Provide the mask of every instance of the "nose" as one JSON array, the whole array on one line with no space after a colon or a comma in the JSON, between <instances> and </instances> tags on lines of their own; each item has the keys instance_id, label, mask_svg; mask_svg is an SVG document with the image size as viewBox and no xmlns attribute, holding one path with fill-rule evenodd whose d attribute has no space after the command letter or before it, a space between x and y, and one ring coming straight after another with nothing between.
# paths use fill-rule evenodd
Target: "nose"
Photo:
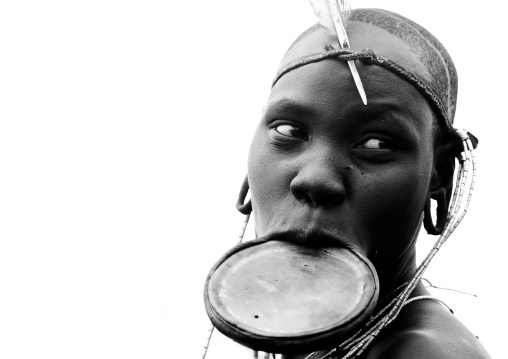
<instances>
[{"instance_id":1,"label":"nose","mask_svg":"<svg viewBox=\"0 0 508 359\"><path fill-rule=\"evenodd\" d=\"M342 203L346 197L346 193L341 172L331 159L323 158L320 159L312 158L303 166L302 166L297 174L290 183L290 189L294 197L299 201L315 207L331 207L336 206Z\"/></svg>"}]
</instances>

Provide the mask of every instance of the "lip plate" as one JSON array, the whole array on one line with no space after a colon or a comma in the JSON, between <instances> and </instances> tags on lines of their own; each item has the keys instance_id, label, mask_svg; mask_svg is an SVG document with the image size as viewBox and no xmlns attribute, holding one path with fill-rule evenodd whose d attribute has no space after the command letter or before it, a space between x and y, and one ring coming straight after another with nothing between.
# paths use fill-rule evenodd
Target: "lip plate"
<instances>
[{"instance_id":1,"label":"lip plate","mask_svg":"<svg viewBox=\"0 0 508 359\"><path fill-rule=\"evenodd\" d=\"M365 322L375 307L379 292L379 282L373 266L367 258L354 249L337 246L311 247L280 240L281 236L277 235L243 243L225 254L211 270L205 286L205 306L212 323L222 332L234 340L255 350L295 353L320 349L336 344Z\"/></svg>"}]
</instances>

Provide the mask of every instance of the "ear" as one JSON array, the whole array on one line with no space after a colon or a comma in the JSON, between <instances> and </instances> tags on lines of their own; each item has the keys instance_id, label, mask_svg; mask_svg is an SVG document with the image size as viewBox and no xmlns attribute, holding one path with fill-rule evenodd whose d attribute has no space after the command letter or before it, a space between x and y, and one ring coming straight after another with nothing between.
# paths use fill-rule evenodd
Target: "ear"
<instances>
[{"instance_id":1,"label":"ear","mask_svg":"<svg viewBox=\"0 0 508 359\"><path fill-rule=\"evenodd\" d=\"M429 186L428 197L424 209L424 219L423 224L428 233L434 235L438 235L442 233L446 224L448 215L448 210L452 194L453 186L453 179L455 163L454 149L455 147L453 141L448 141L436 146L434 152L434 158L432 174ZM437 204L436 215L437 213L436 225L434 225L431 213L431 200L437 200Z\"/></svg>"},{"instance_id":2,"label":"ear","mask_svg":"<svg viewBox=\"0 0 508 359\"><path fill-rule=\"evenodd\" d=\"M241 186L238 199L236 206L237 210L243 214L246 215L250 214L252 211L252 204L250 198L245 204L245 199L247 195L249 190L248 177L246 176Z\"/></svg>"}]
</instances>

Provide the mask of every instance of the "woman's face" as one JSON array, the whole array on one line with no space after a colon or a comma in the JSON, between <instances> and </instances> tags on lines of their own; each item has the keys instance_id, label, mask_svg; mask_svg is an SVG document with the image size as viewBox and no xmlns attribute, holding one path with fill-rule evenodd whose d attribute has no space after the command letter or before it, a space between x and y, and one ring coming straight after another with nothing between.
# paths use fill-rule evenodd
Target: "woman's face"
<instances>
[{"instance_id":1,"label":"woman's face","mask_svg":"<svg viewBox=\"0 0 508 359\"><path fill-rule=\"evenodd\" d=\"M308 233L317 230L326 232L339 241L358 249L372 259L376 251L383 261L395 261L408 249L417 228L427 196L433 165L434 149L432 131L433 114L428 104L415 88L389 71L374 65L369 66L356 62L367 95L368 105L363 105L346 63L334 60L325 60L295 69L284 75L273 88L254 136L249 154L248 175L257 232L258 236L294 230Z\"/></svg>"}]
</instances>

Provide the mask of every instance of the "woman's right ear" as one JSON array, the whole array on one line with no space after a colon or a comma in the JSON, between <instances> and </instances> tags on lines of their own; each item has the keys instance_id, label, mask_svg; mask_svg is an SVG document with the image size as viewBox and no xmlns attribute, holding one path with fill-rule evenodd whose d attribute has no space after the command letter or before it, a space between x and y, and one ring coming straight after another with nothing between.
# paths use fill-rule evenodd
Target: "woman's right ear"
<instances>
[{"instance_id":1,"label":"woman's right ear","mask_svg":"<svg viewBox=\"0 0 508 359\"><path fill-rule=\"evenodd\" d=\"M249 189L248 177L246 176L241 186L237 203L236 202L236 207L238 211L245 215L249 215L252 211L252 204L250 199L246 202L245 203L245 199L247 196Z\"/></svg>"}]
</instances>

